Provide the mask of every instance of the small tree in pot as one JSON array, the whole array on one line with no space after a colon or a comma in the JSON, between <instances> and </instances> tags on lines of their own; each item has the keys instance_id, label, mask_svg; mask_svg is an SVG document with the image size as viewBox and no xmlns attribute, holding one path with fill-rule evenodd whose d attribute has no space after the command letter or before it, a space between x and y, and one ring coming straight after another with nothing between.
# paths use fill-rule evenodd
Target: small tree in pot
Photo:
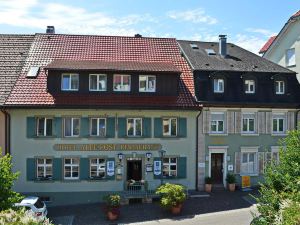
<instances>
[{"instance_id":1,"label":"small tree in pot","mask_svg":"<svg viewBox=\"0 0 300 225\"><path fill-rule=\"evenodd\" d=\"M212 178L207 176L206 178L205 176L205 191L207 192L211 192L212 190Z\"/></svg>"},{"instance_id":2,"label":"small tree in pot","mask_svg":"<svg viewBox=\"0 0 300 225\"><path fill-rule=\"evenodd\" d=\"M120 214L120 203L121 199L120 195L116 194L112 195L109 195L104 197L105 203L106 201L106 213L109 220L112 221L118 219L118 218Z\"/></svg>"},{"instance_id":3,"label":"small tree in pot","mask_svg":"<svg viewBox=\"0 0 300 225\"><path fill-rule=\"evenodd\" d=\"M231 192L234 192L235 191L236 179L234 174L232 174L228 173L226 178L227 184L228 182L228 187Z\"/></svg>"}]
</instances>

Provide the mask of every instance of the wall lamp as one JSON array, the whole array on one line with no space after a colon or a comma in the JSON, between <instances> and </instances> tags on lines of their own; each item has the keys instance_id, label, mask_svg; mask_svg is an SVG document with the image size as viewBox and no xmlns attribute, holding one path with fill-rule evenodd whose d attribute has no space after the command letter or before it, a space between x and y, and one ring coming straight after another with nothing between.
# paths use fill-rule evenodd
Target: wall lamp
<instances>
[{"instance_id":1,"label":"wall lamp","mask_svg":"<svg viewBox=\"0 0 300 225\"><path fill-rule=\"evenodd\" d=\"M118 156L119 162L122 162L124 155L121 153L119 153Z\"/></svg>"},{"instance_id":2,"label":"wall lamp","mask_svg":"<svg viewBox=\"0 0 300 225\"><path fill-rule=\"evenodd\" d=\"M149 152L147 153L146 154L147 161L149 161L151 159L152 155L153 154Z\"/></svg>"}]
</instances>

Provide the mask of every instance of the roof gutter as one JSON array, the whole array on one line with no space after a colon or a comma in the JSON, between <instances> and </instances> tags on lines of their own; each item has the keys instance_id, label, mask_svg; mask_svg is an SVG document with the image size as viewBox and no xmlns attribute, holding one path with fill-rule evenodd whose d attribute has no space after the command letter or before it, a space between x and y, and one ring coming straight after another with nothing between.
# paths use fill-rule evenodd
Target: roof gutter
<instances>
[{"instance_id":1,"label":"roof gutter","mask_svg":"<svg viewBox=\"0 0 300 225\"><path fill-rule=\"evenodd\" d=\"M5 147L4 152L5 154L9 154L11 153L10 150L10 129L11 129L10 125L10 121L11 119L10 115L6 110L2 109L1 108L1 112L4 114L5 118L5 124L4 128L5 132L4 131L5 135L5 144L4 149Z\"/></svg>"}]
</instances>

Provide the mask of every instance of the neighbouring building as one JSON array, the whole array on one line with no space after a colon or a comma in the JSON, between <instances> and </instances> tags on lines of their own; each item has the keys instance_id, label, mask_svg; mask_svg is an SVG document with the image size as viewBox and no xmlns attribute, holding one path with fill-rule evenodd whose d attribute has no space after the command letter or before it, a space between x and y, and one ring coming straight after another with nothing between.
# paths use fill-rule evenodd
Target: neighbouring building
<instances>
[{"instance_id":1,"label":"neighbouring building","mask_svg":"<svg viewBox=\"0 0 300 225\"><path fill-rule=\"evenodd\" d=\"M54 205L96 202L101 201L103 195L113 192L124 193L134 185L140 190L153 190L164 181L183 184L189 189L196 189L196 179L197 119L200 109L194 98L194 85L193 74L184 58L182 57L176 40L171 38L146 38L139 35L133 37L55 34L51 32L44 34L36 34L22 70L18 75L18 79L5 103L5 108L10 117L11 128L10 133L11 146L10 151L13 157L14 171L22 171L14 187L15 191L30 195L40 196Z\"/></svg>"},{"instance_id":2,"label":"neighbouring building","mask_svg":"<svg viewBox=\"0 0 300 225\"><path fill-rule=\"evenodd\" d=\"M279 140L287 135L287 131L295 128L296 122L300 120L299 108L300 102L300 86L296 79L296 74L292 71L260 57L227 41L225 35L219 35L220 42L178 41L183 54L193 70L194 75L195 93L197 101L203 108L198 121L198 168L197 172L199 189L203 189L205 176L211 176L215 186L226 187L226 174L234 173L240 186L242 176L250 176L251 185L255 185L263 179L265 163L273 159L278 161Z\"/></svg>"},{"instance_id":3,"label":"neighbouring building","mask_svg":"<svg viewBox=\"0 0 300 225\"><path fill-rule=\"evenodd\" d=\"M282 66L290 69L296 72L299 83L300 81L300 10L293 15L289 19L285 24L277 36L271 37L262 48L259 53L262 54L262 57L265 58Z\"/></svg>"}]
</instances>

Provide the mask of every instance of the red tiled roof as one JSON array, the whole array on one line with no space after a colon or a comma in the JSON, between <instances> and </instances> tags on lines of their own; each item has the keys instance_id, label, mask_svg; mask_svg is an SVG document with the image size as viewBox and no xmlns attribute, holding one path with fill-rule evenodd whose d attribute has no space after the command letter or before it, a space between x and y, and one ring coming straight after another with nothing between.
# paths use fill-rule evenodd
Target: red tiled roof
<instances>
[{"instance_id":1,"label":"red tiled roof","mask_svg":"<svg viewBox=\"0 0 300 225\"><path fill-rule=\"evenodd\" d=\"M260 54L266 52L269 48L277 36L273 36L268 39L268 40L260 50L259 52Z\"/></svg>"},{"instance_id":2,"label":"red tiled roof","mask_svg":"<svg viewBox=\"0 0 300 225\"><path fill-rule=\"evenodd\" d=\"M115 107L119 105L129 108L140 106L150 108L198 108L197 104L194 100L194 85L193 74L189 66L180 53L178 45L175 39L171 38L144 38L113 36L73 35L51 34L36 34L30 51L22 71L10 95L4 104L7 106L32 107L58 107L62 106L75 107L85 106L90 108L97 107ZM130 96L125 94L119 95L101 96L77 94L74 93L53 95L47 92L47 79L44 68L46 66L54 60L95 60L106 61L155 62L172 63L181 71L178 96ZM26 74L31 66L37 66L41 67L38 76L33 79L26 78Z\"/></svg>"},{"instance_id":3,"label":"red tiled roof","mask_svg":"<svg viewBox=\"0 0 300 225\"><path fill-rule=\"evenodd\" d=\"M54 70L86 70L109 71L118 71L135 72L133 71L140 72L163 72L178 73L182 73L173 63L169 62L151 62L129 61L110 61L88 60L55 60L45 67L45 69Z\"/></svg>"},{"instance_id":4,"label":"red tiled roof","mask_svg":"<svg viewBox=\"0 0 300 225\"><path fill-rule=\"evenodd\" d=\"M300 16L300 10L298 11L293 15L290 17L293 18Z\"/></svg>"}]
</instances>

